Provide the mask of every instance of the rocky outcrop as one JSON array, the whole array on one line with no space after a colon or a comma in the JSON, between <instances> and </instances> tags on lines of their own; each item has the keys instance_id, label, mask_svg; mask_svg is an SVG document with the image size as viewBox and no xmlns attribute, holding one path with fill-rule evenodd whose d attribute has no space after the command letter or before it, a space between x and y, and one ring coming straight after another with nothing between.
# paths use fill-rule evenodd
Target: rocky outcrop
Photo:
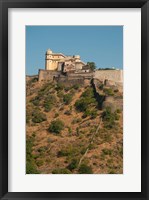
<instances>
[{"instance_id":1,"label":"rocky outcrop","mask_svg":"<svg viewBox=\"0 0 149 200\"><path fill-rule=\"evenodd\" d=\"M122 110L123 110L123 96L121 95L108 95L104 93L101 87L104 87L104 85L107 89L107 87L106 83L104 83L101 81L97 79L93 79L91 82L94 89L95 96L98 102L100 110L101 109L105 109L106 107L110 107L112 112L115 112L117 109ZM110 88L115 91L120 89L119 88L119 86L118 88L115 84L113 85L108 85L108 88Z\"/></svg>"}]
</instances>

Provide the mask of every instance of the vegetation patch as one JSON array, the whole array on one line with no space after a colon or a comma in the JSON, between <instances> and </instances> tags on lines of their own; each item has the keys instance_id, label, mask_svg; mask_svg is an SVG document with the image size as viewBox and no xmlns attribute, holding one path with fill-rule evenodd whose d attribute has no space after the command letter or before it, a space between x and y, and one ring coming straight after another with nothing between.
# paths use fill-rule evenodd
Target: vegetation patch
<instances>
[{"instance_id":1,"label":"vegetation patch","mask_svg":"<svg viewBox=\"0 0 149 200\"><path fill-rule=\"evenodd\" d=\"M32 120L34 123L40 123L47 120L47 118L45 114L40 112L41 111L36 110L38 111L34 111L32 114L33 117Z\"/></svg>"},{"instance_id":2,"label":"vegetation patch","mask_svg":"<svg viewBox=\"0 0 149 200\"><path fill-rule=\"evenodd\" d=\"M32 137L28 137L26 141L26 174L39 174L39 171L37 170L37 166L36 166L34 157L32 153L33 144L35 139L33 135Z\"/></svg>"},{"instance_id":3,"label":"vegetation patch","mask_svg":"<svg viewBox=\"0 0 149 200\"><path fill-rule=\"evenodd\" d=\"M57 119L53 121L52 121L50 125L48 130L50 130L48 131L56 134L59 134L64 128L64 122L58 119Z\"/></svg>"},{"instance_id":4,"label":"vegetation patch","mask_svg":"<svg viewBox=\"0 0 149 200\"><path fill-rule=\"evenodd\" d=\"M109 107L107 107L104 112L103 111L102 117L104 124L105 128L110 129L114 128L116 124L115 121L116 120L120 119L119 118L119 114L118 116L117 112L111 112L111 108Z\"/></svg>"},{"instance_id":5,"label":"vegetation patch","mask_svg":"<svg viewBox=\"0 0 149 200\"><path fill-rule=\"evenodd\" d=\"M91 167L85 164L81 164L81 165L78 170L79 174L92 174L93 172Z\"/></svg>"}]
</instances>

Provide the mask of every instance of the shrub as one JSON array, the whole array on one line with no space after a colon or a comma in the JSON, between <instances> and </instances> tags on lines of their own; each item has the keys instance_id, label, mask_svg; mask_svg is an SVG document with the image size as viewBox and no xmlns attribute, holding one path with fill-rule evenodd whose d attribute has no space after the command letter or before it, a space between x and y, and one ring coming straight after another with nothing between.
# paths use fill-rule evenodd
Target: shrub
<instances>
[{"instance_id":1,"label":"shrub","mask_svg":"<svg viewBox=\"0 0 149 200\"><path fill-rule=\"evenodd\" d=\"M78 171L80 175L81 174L92 174L93 172L91 167L86 165L87 164L81 164L81 166L80 166Z\"/></svg>"},{"instance_id":2,"label":"shrub","mask_svg":"<svg viewBox=\"0 0 149 200\"><path fill-rule=\"evenodd\" d=\"M70 87L66 87L64 88L65 92L68 92L70 89Z\"/></svg>"},{"instance_id":3,"label":"shrub","mask_svg":"<svg viewBox=\"0 0 149 200\"><path fill-rule=\"evenodd\" d=\"M121 110L119 109L116 110L117 113L121 113Z\"/></svg>"},{"instance_id":4,"label":"shrub","mask_svg":"<svg viewBox=\"0 0 149 200\"><path fill-rule=\"evenodd\" d=\"M63 96L63 100L66 105L70 104L70 103L72 100L72 94L66 94Z\"/></svg>"},{"instance_id":5,"label":"shrub","mask_svg":"<svg viewBox=\"0 0 149 200\"><path fill-rule=\"evenodd\" d=\"M73 159L69 165L67 167L70 171L75 170L73 169L77 168L78 164L78 160L74 159Z\"/></svg>"},{"instance_id":6,"label":"shrub","mask_svg":"<svg viewBox=\"0 0 149 200\"><path fill-rule=\"evenodd\" d=\"M91 88L87 88L82 94L80 99L75 102L75 106L77 110L81 112L85 112L88 108L88 107L92 105L93 106L97 106L97 103L95 98L94 97L93 89Z\"/></svg>"},{"instance_id":7,"label":"shrub","mask_svg":"<svg viewBox=\"0 0 149 200\"><path fill-rule=\"evenodd\" d=\"M105 124L104 123L105 127L105 128L110 129L114 127L115 127L116 123L115 124L115 120L118 120L119 118L118 114L116 112L112 113L111 110L110 106L109 108L108 106L103 113L102 116L102 118Z\"/></svg>"},{"instance_id":8,"label":"shrub","mask_svg":"<svg viewBox=\"0 0 149 200\"><path fill-rule=\"evenodd\" d=\"M73 89L77 90L81 87L80 86L79 84L75 84L74 86L73 84Z\"/></svg>"},{"instance_id":9,"label":"shrub","mask_svg":"<svg viewBox=\"0 0 149 200\"><path fill-rule=\"evenodd\" d=\"M35 123L40 123L47 120L47 118L45 114L38 111L36 112L34 112L33 115L32 121Z\"/></svg>"},{"instance_id":10,"label":"shrub","mask_svg":"<svg viewBox=\"0 0 149 200\"><path fill-rule=\"evenodd\" d=\"M86 109L86 110L83 115L82 118L87 118L85 117L90 116L90 112L91 113L89 109Z\"/></svg>"},{"instance_id":11,"label":"shrub","mask_svg":"<svg viewBox=\"0 0 149 200\"><path fill-rule=\"evenodd\" d=\"M91 105L92 104L96 106L97 104L96 100L94 98L86 97L87 98L82 98L78 100L75 102L75 106L78 111L82 112L86 111L90 104Z\"/></svg>"},{"instance_id":12,"label":"shrub","mask_svg":"<svg viewBox=\"0 0 149 200\"><path fill-rule=\"evenodd\" d=\"M31 100L31 102L34 104L32 105L39 106L40 100L41 98L38 96L36 96L36 97Z\"/></svg>"},{"instance_id":13,"label":"shrub","mask_svg":"<svg viewBox=\"0 0 149 200\"><path fill-rule=\"evenodd\" d=\"M46 152L48 148L46 147L48 146L43 146L39 148L38 147L38 152L41 153L42 153Z\"/></svg>"},{"instance_id":14,"label":"shrub","mask_svg":"<svg viewBox=\"0 0 149 200\"><path fill-rule=\"evenodd\" d=\"M71 115L71 111L69 110L67 110L63 113L66 115Z\"/></svg>"},{"instance_id":15,"label":"shrub","mask_svg":"<svg viewBox=\"0 0 149 200\"><path fill-rule=\"evenodd\" d=\"M50 125L48 130L50 131L48 132L52 132L58 134L64 129L64 125L63 121L62 121L58 119L53 121L52 121Z\"/></svg>"},{"instance_id":16,"label":"shrub","mask_svg":"<svg viewBox=\"0 0 149 200\"><path fill-rule=\"evenodd\" d=\"M71 174L70 170L69 170L65 168L57 168L59 169L54 169L52 172L52 174Z\"/></svg>"},{"instance_id":17,"label":"shrub","mask_svg":"<svg viewBox=\"0 0 149 200\"><path fill-rule=\"evenodd\" d=\"M53 105L49 102L45 102L44 105L44 111L47 112L48 112L52 109Z\"/></svg>"},{"instance_id":18,"label":"shrub","mask_svg":"<svg viewBox=\"0 0 149 200\"><path fill-rule=\"evenodd\" d=\"M112 150L110 149L105 149L107 148L103 149L102 148L102 153L105 155L112 155Z\"/></svg>"},{"instance_id":19,"label":"shrub","mask_svg":"<svg viewBox=\"0 0 149 200\"><path fill-rule=\"evenodd\" d=\"M42 166L44 163L44 161L42 160L36 160L36 163L38 167Z\"/></svg>"},{"instance_id":20,"label":"shrub","mask_svg":"<svg viewBox=\"0 0 149 200\"><path fill-rule=\"evenodd\" d=\"M61 83L58 83L56 87L56 89L57 91L62 90L66 87Z\"/></svg>"},{"instance_id":21,"label":"shrub","mask_svg":"<svg viewBox=\"0 0 149 200\"><path fill-rule=\"evenodd\" d=\"M28 139L27 137L26 144L26 173L29 174L37 174L39 173L37 169L36 170L36 166L34 158L32 154L32 149L34 141L34 137L29 137Z\"/></svg>"},{"instance_id":22,"label":"shrub","mask_svg":"<svg viewBox=\"0 0 149 200\"><path fill-rule=\"evenodd\" d=\"M113 88L104 88L103 91L104 91L106 95L113 96L114 94L113 90L111 89Z\"/></svg>"},{"instance_id":23,"label":"shrub","mask_svg":"<svg viewBox=\"0 0 149 200\"><path fill-rule=\"evenodd\" d=\"M59 113L55 113L54 118L57 118L59 115Z\"/></svg>"},{"instance_id":24,"label":"shrub","mask_svg":"<svg viewBox=\"0 0 149 200\"><path fill-rule=\"evenodd\" d=\"M90 113L91 119L95 119L98 115L98 114L96 110L92 110Z\"/></svg>"},{"instance_id":25,"label":"shrub","mask_svg":"<svg viewBox=\"0 0 149 200\"><path fill-rule=\"evenodd\" d=\"M68 145L68 146L62 149L58 152L58 157L62 157L67 156L71 157L75 156L79 153L79 149L76 147L71 146L73 145Z\"/></svg>"},{"instance_id":26,"label":"shrub","mask_svg":"<svg viewBox=\"0 0 149 200\"><path fill-rule=\"evenodd\" d=\"M53 85L51 82L46 82L39 91L38 94L38 96L42 97L47 94L48 94L50 89L52 89Z\"/></svg>"},{"instance_id":27,"label":"shrub","mask_svg":"<svg viewBox=\"0 0 149 200\"><path fill-rule=\"evenodd\" d=\"M51 110L56 101L56 99L55 95L53 95L49 94L45 99L44 104L45 111L48 112Z\"/></svg>"},{"instance_id":28,"label":"shrub","mask_svg":"<svg viewBox=\"0 0 149 200\"><path fill-rule=\"evenodd\" d=\"M28 162L27 160L26 165L26 174L39 174L39 171L37 170L35 165L34 162Z\"/></svg>"},{"instance_id":29,"label":"shrub","mask_svg":"<svg viewBox=\"0 0 149 200\"><path fill-rule=\"evenodd\" d=\"M71 127L68 127L68 132L70 136L72 134L72 130Z\"/></svg>"},{"instance_id":30,"label":"shrub","mask_svg":"<svg viewBox=\"0 0 149 200\"><path fill-rule=\"evenodd\" d=\"M90 87L88 88L82 93L81 97L94 97L94 95L93 88Z\"/></svg>"}]
</instances>

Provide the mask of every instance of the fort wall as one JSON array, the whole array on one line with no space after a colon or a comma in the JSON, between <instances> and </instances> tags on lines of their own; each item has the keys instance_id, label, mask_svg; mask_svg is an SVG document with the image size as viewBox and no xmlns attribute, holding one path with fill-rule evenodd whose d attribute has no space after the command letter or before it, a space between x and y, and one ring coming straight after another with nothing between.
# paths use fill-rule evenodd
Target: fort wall
<instances>
[{"instance_id":1,"label":"fort wall","mask_svg":"<svg viewBox=\"0 0 149 200\"><path fill-rule=\"evenodd\" d=\"M102 81L106 80L106 79L111 81L118 82L123 82L123 70L98 70L94 72L94 78L98 79Z\"/></svg>"},{"instance_id":2,"label":"fort wall","mask_svg":"<svg viewBox=\"0 0 149 200\"><path fill-rule=\"evenodd\" d=\"M54 77L58 77L61 73L57 71L45 70L41 70L40 68L39 73L38 81L39 79L39 81L46 80L51 80L52 81Z\"/></svg>"}]
</instances>

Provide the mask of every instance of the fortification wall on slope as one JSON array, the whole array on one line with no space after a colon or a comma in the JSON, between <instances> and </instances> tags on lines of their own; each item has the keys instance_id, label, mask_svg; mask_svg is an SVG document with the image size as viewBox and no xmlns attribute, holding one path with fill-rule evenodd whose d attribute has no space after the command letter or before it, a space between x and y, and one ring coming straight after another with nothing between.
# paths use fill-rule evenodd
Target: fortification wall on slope
<instances>
[{"instance_id":1,"label":"fortification wall on slope","mask_svg":"<svg viewBox=\"0 0 149 200\"><path fill-rule=\"evenodd\" d=\"M60 72L47 70L39 70L39 75L38 79L39 81L46 80L51 80L52 81L54 77L58 77L60 74Z\"/></svg>"},{"instance_id":2,"label":"fortification wall on slope","mask_svg":"<svg viewBox=\"0 0 149 200\"><path fill-rule=\"evenodd\" d=\"M116 82L123 82L123 70L98 70L94 72L94 78L98 79L102 81L106 80L106 79Z\"/></svg>"}]
</instances>

